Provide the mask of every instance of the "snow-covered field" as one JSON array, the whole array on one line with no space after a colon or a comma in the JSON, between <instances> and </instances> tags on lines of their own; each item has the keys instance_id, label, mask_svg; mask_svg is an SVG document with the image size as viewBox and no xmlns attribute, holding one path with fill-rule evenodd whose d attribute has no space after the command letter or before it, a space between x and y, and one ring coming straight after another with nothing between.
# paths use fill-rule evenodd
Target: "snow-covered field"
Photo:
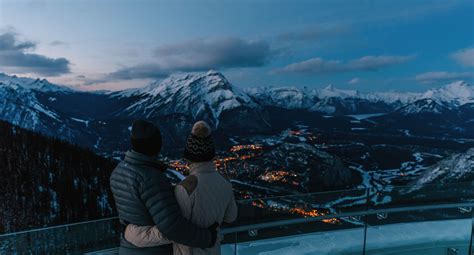
<instances>
[{"instance_id":1,"label":"snow-covered field","mask_svg":"<svg viewBox=\"0 0 474 255\"><path fill-rule=\"evenodd\" d=\"M468 254L472 222L470 218L457 220L434 221L410 223L395 224L372 227L369 228L367 234L366 254L405 254L428 255L447 254L448 247L458 249L458 254ZM356 229L341 230L306 234L283 237L240 243L237 244L237 254L242 255L273 255L322 254L361 254L363 248L364 232L364 228L354 228ZM222 255L228 255L235 254L235 248L234 244L228 244L222 246Z\"/></svg>"},{"instance_id":2,"label":"snow-covered field","mask_svg":"<svg viewBox=\"0 0 474 255\"><path fill-rule=\"evenodd\" d=\"M385 113L376 113L372 114L366 114L350 115L346 115L353 118L359 121L361 120L368 119L368 118L381 116L387 114Z\"/></svg>"}]
</instances>

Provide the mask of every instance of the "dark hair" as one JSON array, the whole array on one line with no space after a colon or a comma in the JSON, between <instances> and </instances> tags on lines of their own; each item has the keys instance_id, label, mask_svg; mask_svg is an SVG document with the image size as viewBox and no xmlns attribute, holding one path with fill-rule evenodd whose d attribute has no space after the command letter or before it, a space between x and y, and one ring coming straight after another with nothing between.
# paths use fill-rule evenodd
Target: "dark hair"
<instances>
[{"instance_id":1,"label":"dark hair","mask_svg":"<svg viewBox=\"0 0 474 255\"><path fill-rule=\"evenodd\" d=\"M152 123L144 120L135 120L132 125L131 134L131 145L133 150L139 153L141 153L149 156L153 156L159 153L161 149L162 144L162 140L161 133L158 127Z\"/></svg>"},{"instance_id":2,"label":"dark hair","mask_svg":"<svg viewBox=\"0 0 474 255\"><path fill-rule=\"evenodd\" d=\"M161 135L162 134L158 133L153 136L154 137L138 139L131 137L131 145L133 150L139 153L141 153L149 156L153 156L158 154L161 150L162 144L162 140Z\"/></svg>"}]
</instances>

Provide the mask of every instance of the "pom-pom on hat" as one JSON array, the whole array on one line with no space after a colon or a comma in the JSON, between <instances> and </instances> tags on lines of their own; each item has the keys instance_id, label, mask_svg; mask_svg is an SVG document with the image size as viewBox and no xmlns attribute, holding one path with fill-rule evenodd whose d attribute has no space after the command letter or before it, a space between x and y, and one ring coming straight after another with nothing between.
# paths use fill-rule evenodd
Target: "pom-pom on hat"
<instances>
[{"instance_id":1,"label":"pom-pom on hat","mask_svg":"<svg viewBox=\"0 0 474 255\"><path fill-rule=\"evenodd\" d=\"M206 122L202 121L197 121L194 125L190 134L187 140L186 146L184 152L184 158L192 162L202 162L211 161L215 156L215 148L213 140L211 134L211 128Z\"/></svg>"}]
</instances>

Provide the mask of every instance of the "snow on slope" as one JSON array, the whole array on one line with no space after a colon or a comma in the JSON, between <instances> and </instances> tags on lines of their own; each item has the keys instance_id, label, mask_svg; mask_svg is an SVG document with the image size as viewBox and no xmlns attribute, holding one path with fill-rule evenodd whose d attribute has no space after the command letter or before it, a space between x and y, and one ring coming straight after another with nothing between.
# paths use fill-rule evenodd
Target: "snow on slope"
<instances>
[{"instance_id":1,"label":"snow on slope","mask_svg":"<svg viewBox=\"0 0 474 255\"><path fill-rule=\"evenodd\" d=\"M331 85L321 89L314 89L310 90L306 88L286 87L279 88L277 87L253 88L244 90L263 105L283 107L289 109L304 109L321 112L328 114L332 114L336 113L338 109L344 108L350 111L357 111L360 103L364 104L382 102L395 108L399 108L409 106L405 110L407 114L422 112L442 112L442 108L446 107L449 109L455 108L465 104L474 102L474 87L462 81L458 81L436 89L431 89L423 93L405 92L388 92L362 93L355 90L348 90L338 89Z\"/></svg>"},{"instance_id":2,"label":"snow on slope","mask_svg":"<svg viewBox=\"0 0 474 255\"><path fill-rule=\"evenodd\" d=\"M421 95L420 99L430 98L439 102L446 102L456 104L456 106L464 105L465 104L474 102L474 87L462 81L457 81L440 88L435 89L431 89L427 91Z\"/></svg>"},{"instance_id":3,"label":"snow on slope","mask_svg":"<svg viewBox=\"0 0 474 255\"><path fill-rule=\"evenodd\" d=\"M330 85L322 89L314 89L290 87L273 87L251 88L245 89L245 92L254 97L264 105L271 106L277 106L289 109L307 109L313 107L319 101L323 99L334 98L339 98L343 99L348 98L363 98L362 94L355 90L346 90L338 89L331 85Z\"/></svg>"},{"instance_id":4,"label":"snow on slope","mask_svg":"<svg viewBox=\"0 0 474 255\"><path fill-rule=\"evenodd\" d=\"M153 116L179 113L189 115L196 119L203 118L214 120L214 123L218 123L220 115L224 112L243 107L248 107L255 108L259 106L247 94L231 85L223 75L214 71L210 71L204 74L196 74L174 75L162 81L155 82L146 87L132 90L126 90L115 96L124 97L136 96L140 98L136 102L126 108L124 112L129 116L140 115L147 117L153 117Z\"/></svg>"},{"instance_id":5,"label":"snow on slope","mask_svg":"<svg viewBox=\"0 0 474 255\"><path fill-rule=\"evenodd\" d=\"M401 104L405 104L413 102L417 100L421 95L421 93L409 92L395 92L391 91L393 92L379 92L367 94L365 96L366 99L370 101L380 101L385 102L391 104L397 103Z\"/></svg>"},{"instance_id":6,"label":"snow on slope","mask_svg":"<svg viewBox=\"0 0 474 255\"><path fill-rule=\"evenodd\" d=\"M249 88L245 89L245 92L257 99L261 103L266 106L274 106L281 107L289 109L303 109L310 108L315 102L314 94L316 93L315 90L299 89L295 87L281 87L277 88L265 87L260 88Z\"/></svg>"},{"instance_id":7,"label":"snow on slope","mask_svg":"<svg viewBox=\"0 0 474 255\"><path fill-rule=\"evenodd\" d=\"M320 99L334 97L343 98L364 98L364 97L361 93L356 90L347 90L339 89L335 87L332 85L328 85L328 86L322 89L320 89L316 90L316 96Z\"/></svg>"},{"instance_id":8,"label":"snow on slope","mask_svg":"<svg viewBox=\"0 0 474 255\"><path fill-rule=\"evenodd\" d=\"M397 110L397 112L406 115L424 113L429 113L440 114L448 112L448 111L457 110L459 106L471 103L474 103L474 87L462 81L458 81L439 88L429 90L417 97L415 101L404 106Z\"/></svg>"},{"instance_id":9,"label":"snow on slope","mask_svg":"<svg viewBox=\"0 0 474 255\"><path fill-rule=\"evenodd\" d=\"M425 98L427 99L422 99L406 105L401 107L396 112L405 115L415 114L426 113L440 114L445 113L451 109L453 109L452 108L449 103L444 102L435 100L431 98Z\"/></svg>"},{"instance_id":10,"label":"snow on slope","mask_svg":"<svg viewBox=\"0 0 474 255\"><path fill-rule=\"evenodd\" d=\"M27 129L40 130L45 128L45 124L44 121L48 122L49 121L61 122L58 114L41 104L37 99L34 92L15 83L10 82L6 84L0 81L0 118Z\"/></svg>"},{"instance_id":11,"label":"snow on slope","mask_svg":"<svg viewBox=\"0 0 474 255\"><path fill-rule=\"evenodd\" d=\"M49 133L46 126L52 122L62 123L63 122L58 114L39 101L37 96L37 92L45 92L64 93L73 92L75 91L67 87L53 84L44 79L35 79L24 77L10 76L0 72L0 118L27 129L42 131ZM55 97L50 97L48 101L54 101Z\"/></svg>"},{"instance_id":12,"label":"snow on slope","mask_svg":"<svg viewBox=\"0 0 474 255\"><path fill-rule=\"evenodd\" d=\"M0 72L0 81L5 85L15 85L27 89L45 92L70 92L74 91L70 88L63 86L56 85L51 83L45 79L35 79L24 77L10 76Z\"/></svg>"},{"instance_id":13,"label":"snow on slope","mask_svg":"<svg viewBox=\"0 0 474 255\"><path fill-rule=\"evenodd\" d=\"M469 180L474 174L474 148L470 148L467 152L453 155L447 158L428 168L425 172L411 187L408 192L414 191L419 189L428 184L437 183L445 183L449 182L453 183L465 180Z\"/></svg>"},{"instance_id":14,"label":"snow on slope","mask_svg":"<svg viewBox=\"0 0 474 255\"><path fill-rule=\"evenodd\" d=\"M300 109L331 114L342 111L356 111L358 107L358 99L364 100L364 96L356 90L346 90L338 89L331 85L330 85L322 89L314 89L290 87L274 87L252 88L244 90L263 106L274 106L289 109Z\"/></svg>"}]
</instances>

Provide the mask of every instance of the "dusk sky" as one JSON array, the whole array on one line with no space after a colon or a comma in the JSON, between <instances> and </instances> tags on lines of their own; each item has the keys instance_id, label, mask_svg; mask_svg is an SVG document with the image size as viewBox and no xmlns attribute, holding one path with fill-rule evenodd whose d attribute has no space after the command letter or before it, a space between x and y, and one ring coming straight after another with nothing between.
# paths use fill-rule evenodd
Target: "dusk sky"
<instances>
[{"instance_id":1,"label":"dusk sky","mask_svg":"<svg viewBox=\"0 0 474 255\"><path fill-rule=\"evenodd\" d=\"M340 88L364 91L421 91L457 80L474 81L474 1L333 1L277 1L273 0L197 1L105 1L40 1L0 0L0 72L44 78L56 83L88 89L119 89L147 85L151 80L162 79L171 73L184 72L200 72L212 69L220 71L235 85L241 87L272 86L324 87L330 84Z\"/></svg>"}]
</instances>

